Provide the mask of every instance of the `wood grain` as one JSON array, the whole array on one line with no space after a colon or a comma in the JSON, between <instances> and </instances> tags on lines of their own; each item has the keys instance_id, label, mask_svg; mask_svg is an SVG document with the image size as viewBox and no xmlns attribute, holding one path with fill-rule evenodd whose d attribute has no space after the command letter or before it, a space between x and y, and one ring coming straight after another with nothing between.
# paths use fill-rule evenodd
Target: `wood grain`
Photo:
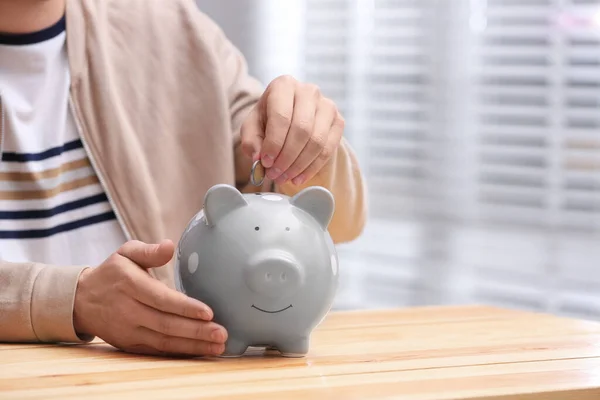
<instances>
[{"instance_id":1,"label":"wood grain","mask_svg":"<svg viewBox=\"0 0 600 400\"><path fill-rule=\"evenodd\" d=\"M485 307L428 307L391 310L340 312L330 314L314 333L309 356L299 359L282 358L275 352L251 349L245 357L237 359L172 359L125 354L99 341L84 346L53 346L18 344L0 344L0 399L201 399L357 399L452 400L460 399L515 400L600 399L600 323L567 319L548 315Z\"/></svg>"}]
</instances>

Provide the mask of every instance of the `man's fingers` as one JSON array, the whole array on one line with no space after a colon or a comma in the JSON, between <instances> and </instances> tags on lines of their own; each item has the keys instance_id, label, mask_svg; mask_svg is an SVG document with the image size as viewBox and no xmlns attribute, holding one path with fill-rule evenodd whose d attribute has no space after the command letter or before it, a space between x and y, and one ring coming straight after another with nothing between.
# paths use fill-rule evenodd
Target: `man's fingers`
<instances>
[{"instance_id":1,"label":"man's fingers","mask_svg":"<svg viewBox=\"0 0 600 400\"><path fill-rule=\"evenodd\" d=\"M267 178L274 180L280 184L286 182L289 176L287 170L297 158L311 138L315 124L315 116L320 96L320 91L315 85L306 85L295 92L295 97L293 114L290 128L282 149L271 168L267 171Z\"/></svg>"},{"instance_id":2,"label":"man's fingers","mask_svg":"<svg viewBox=\"0 0 600 400\"><path fill-rule=\"evenodd\" d=\"M290 167L287 173L289 179L296 185L300 185L309 179L306 175L302 174L317 158L322 152L325 146L327 145L331 127L335 119L337 112L335 106L330 100L324 99L321 104L316 113L314 128L312 134L302 152ZM280 184L283 182L275 182Z\"/></svg>"},{"instance_id":3,"label":"man's fingers","mask_svg":"<svg viewBox=\"0 0 600 400\"><path fill-rule=\"evenodd\" d=\"M322 96L318 87L311 84L300 84L293 77L283 76L271 82L258 104L242 126L242 147L245 154L252 157L253 161L261 160L262 165L267 171L266 176L280 185L290 180L296 185L300 185L313 178L323 166L327 163L338 147L343 134L344 122L333 101Z\"/></svg>"},{"instance_id":4,"label":"man's fingers","mask_svg":"<svg viewBox=\"0 0 600 400\"><path fill-rule=\"evenodd\" d=\"M174 255L174 246L173 242L169 240L166 240L158 244L147 244L140 241L130 241L124 244L117 252L120 255L130 260L141 267L147 269L161 267L168 263Z\"/></svg>"},{"instance_id":5,"label":"man's fingers","mask_svg":"<svg viewBox=\"0 0 600 400\"><path fill-rule=\"evenodd\" d=\"M265 137L261 151L261 163L267 169L271 168L275 160L281 151L287 136L292 121L294 106L295 83L291 81L288 79L281 79L273 83L273 88L270 90L266 99L266 111L265 109L266 121Z\"/></svg>"},{"instance_id":6,"label":"man's fingers","mask_svg":"<svg viewBox=\"0 0 600 400\"><path fill-rule=\"evenodd\" d=\"M136 279L135 272L131 271L134 277L131 281L131 285L128 285L129 295L140 302L156 310L193 319L201 319L207 321L213 320L213 313L209 306L178 291L168 287L163 283L146 275L146 279Z\"/></svg>"},{"instance_id":7,"label":"man's fingers","mask_svg":"<svg viewBox=\"0 0 600 400\"><path fill-rule=\"evenodd\" d=\"M226 342L227 338L227 332L223 327L213 322L207 322L158 311L143 304L142 303L137 316L139 324L154 331L165 335L216 343L221 344Z\"/></svg>"},{"instance_id":8,"label":"man's fingers","mask_svg":"<svg viewBox=\"0 0 600 400\"><path fill-rule=\"evenodd\" d=\"M219 355L223 353L225 345L223 344L212 343L207 341L176 337L163 334L140 326L136 331L136 341L140 344L136 346L131 346L131 351L135 352L137 348L139 350L145 349L147 354L148 352L146 345L160 354L170 354L185 355L202 356Z\"/></svg>"},{"instance_id":9,"label":"man's fingers","mask_svg":"<svg viewBox=\"0 0 600 400\"><path fill-rule=\"evenodd\" d=\"M343 134L344 124L343 119L338 115L332 126L328 136L327 141L315 160L299 175L293 183L298 185L313 178L324 166L331 158L336 150L342 138ZM299 178L301 178L302 182L301 183Z\"/></svg>"},{"instance_id":10,"label":"man's fingers","mask_svg":"<svg viewBox=\"0 0 600 400\"><path fill-rule=\"evenodd\" d=\"M196 319L211 320L213 316L212 310L205 304L165 285L164 283L152 278L142 270L134 260L145 261L147 265L153 257L165 257L165 250L161 250L160 246L139 244L141 242L129 242L120 249L118 253L122 258L119 263L120 267L124 270L124 289L130 297L154 309L188 318ZM163 242L165 247L169 247L168 242Z\"/></svg>"}]
</instances>

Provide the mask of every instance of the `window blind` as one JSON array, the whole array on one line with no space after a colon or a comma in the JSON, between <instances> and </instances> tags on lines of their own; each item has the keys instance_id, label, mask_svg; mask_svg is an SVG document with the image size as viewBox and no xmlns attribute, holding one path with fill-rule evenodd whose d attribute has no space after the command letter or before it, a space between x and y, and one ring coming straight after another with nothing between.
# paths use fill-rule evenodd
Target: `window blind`
<instances>
[{"instance_id":1,"label":"window blind","mask_svg":"<svg viewBox=\"0 0 600 400\"><path fill-rule=\"evenodd\" d=\"M416 0L306 0L305 79L313 81L340 104L348 122L347 137L357 151L367 179L370 201L370 221L364 234L357 242L340 247L342 286L336 307L345 308L464 302L482 302L600 319L600 275L594 261L598 259L600 152L599 126L600 68L599 2L578 0L458 0L454 1Z\"/></svg>"},{"instance_id":2,"label":"window blind","mask_svg":"<svg viewBox=\"0 0 600 400\"><path fill-rule=\"evenodd\" d=\"M433 212L444 205L437 187L440 178L436 166L439 156L439 137L436 133L436 59L436 2L427 0L379 0L375 1L329 0L307 0L306 10L305 79L318 83L323 91L337 102L347 121L346 136L356 151L367 180L370 206L370 220L363 237L347 246L339 246L341 262L344 266L341 276L342 282L336 308L377 307L401 304L416 304L425 299L434 299L439 290L424 274L440 240L437 229L414 217Z\"/></svg>"},{"instance_id":3,"label":"window blind","mask_svg":"<svg viewBox=\"0 0 600 400\"><path fill-rule=\"evenodd\" d=\"M591 260L596 259L599 222L599 130L598 99L600 94L598 25L594 18L598 10L598 1L508 0L489 0L471 4L471 19L481 22L473 27L470 46L473 94L469 116L472 123L473 189L471 218L479 228L461 235L461 262L473 266L471 288L474 299L500 304L586 317L600 318L600 290L598 269ZM475 244L484 251L467 253Z\"/></svg>"},{"instance_id":4,"label":"window blind","mask_svg":"<svg viewBox=\"0 0 600 400\"><path fill-rule=\"evenodd\" d=\"M479 192L478 202L482 218L499 221L558 229L597 230L600 221L598 160L600 117L598 113L598 100L600 80L598 76L598 42L597 32L578 29L569 22L576 14L578 1L531 0L515 2L504 0L488 0L484 17L487 21L487 29L476 38L475 53L477 98L474 111L478 141L478 151L480 170L478 178Z\"/></svg>"}]
</instances>

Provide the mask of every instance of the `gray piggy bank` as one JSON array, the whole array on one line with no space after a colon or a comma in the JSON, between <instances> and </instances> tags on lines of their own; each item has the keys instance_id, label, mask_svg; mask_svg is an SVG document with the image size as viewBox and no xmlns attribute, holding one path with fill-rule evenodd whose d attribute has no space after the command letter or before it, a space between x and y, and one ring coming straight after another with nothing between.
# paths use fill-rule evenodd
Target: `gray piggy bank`
<instances>
[{"instance_id":1,"label":"gray piggy bank","mask_svg":"<svg viewBox=\"0 0 600 400\"><path fill-rule=\"evenodd\" d=\"M329 191L320 187L308 187L292 197L274 193L243 194L232 186L221 184L208 189L204 201L204 207L189 223L177 246L175 265L175 282L178 290L207 304L214 311L214 321L227 328L228 336L223 357L243 356L248 346L274 348L286 357L302 357L308 352L311 332L324 318L331 308L338 286L338 258L332 239L327 230L334 211L334 199Z\"/></svg>"}]
</instances>

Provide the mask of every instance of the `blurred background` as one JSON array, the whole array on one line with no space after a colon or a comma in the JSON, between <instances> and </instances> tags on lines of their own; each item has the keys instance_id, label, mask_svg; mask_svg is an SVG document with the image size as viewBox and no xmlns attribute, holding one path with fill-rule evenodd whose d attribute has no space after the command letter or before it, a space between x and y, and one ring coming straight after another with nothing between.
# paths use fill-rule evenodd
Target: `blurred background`
<instances>
[{"instance_id":1,"label":"blurred background","mask_svg":"<svg viewBox=\"0 0 600 400\"><path fill-rule=\"evenodd\" d=\"M447 304L488 304L600 320L600 0L219 0L197 0L200 9L216 20L247 58L251 72L266 84L281 74L291 74L301 80L314 82L339 105L347 121L346 136L356 151L367 180L371 213L365 232L357 241L339 246L342 279L335 309L379 308Z\"/></svg>"}]
</instances>

